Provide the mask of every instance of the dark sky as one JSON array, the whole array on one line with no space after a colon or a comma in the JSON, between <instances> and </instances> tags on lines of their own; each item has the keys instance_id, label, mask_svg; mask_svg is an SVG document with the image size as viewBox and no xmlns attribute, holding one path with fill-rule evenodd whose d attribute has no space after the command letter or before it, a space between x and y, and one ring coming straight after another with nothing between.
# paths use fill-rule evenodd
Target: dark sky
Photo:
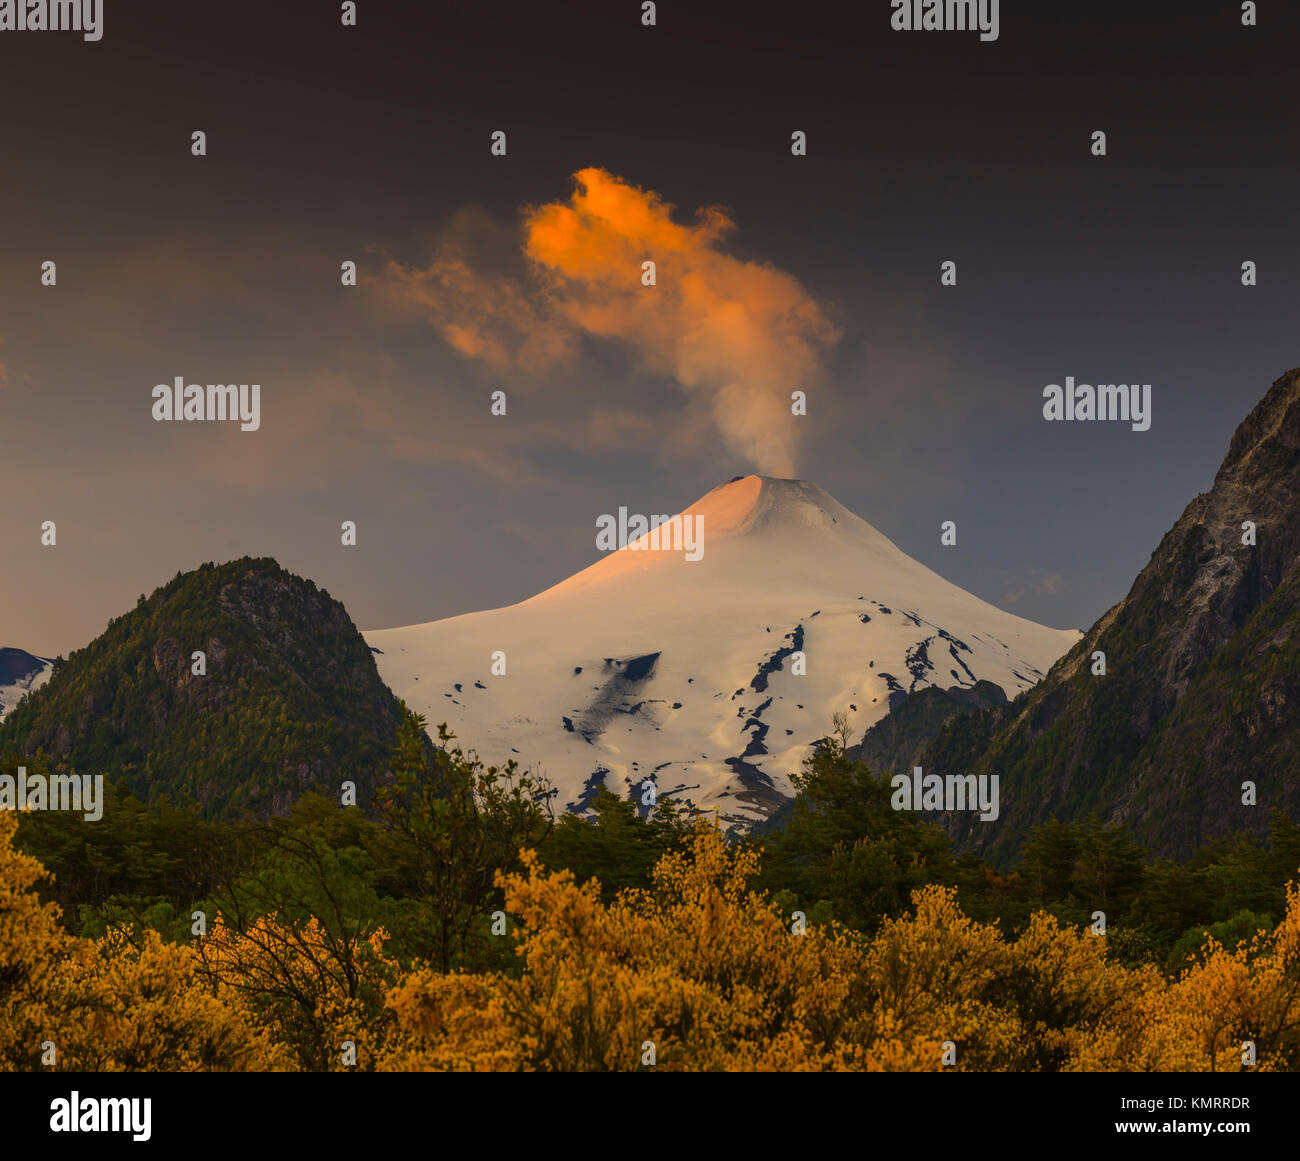
<instances>
[{"instance_id":1,"label":"dark sky","mask_svg":"<svg viewBox=\"0 0 1300 1161\"><path fill-rule=\"evenodd\" d=\"M722 279L778 274L836 334L803 363L810 410L798 431L796 468L943 575L994 603L1056 627L1086 627L1121 596L1186 502L1209 486L1232 432L1277 376L1299 363L1300 211L1293 4L1262 0L1259 28L1241 28L1238 3L1002 3L998 42L970 33L893 33L888 0L852 4L659 3L657 27L642 27L640 2L442 5L360 0L358 28L342 29L333 0L189 4L106 0L104 39L86 44L75 34L0 32L0 642L48 655L78 647L176 571L245 554L270 555L332 591L364 629L415 622L518 601L592 562L598 514L674 511L757 462L720 433L710 384L683 385L670 322L611 335L569 326L565 360L491 360L449 342L449 328L549 328L558 298L521 249L525 208L569 203L576 171L597 167L675 207L672 221L690 226L698 207L724 206L734 226L704 257ZM180 374L189 382L260 382L262 430L152 422L150 390ZM1084 381L1152 383L1153 427L1043 422L1041 389L1070 375ZM745 358L721 371L757 401L771 386ZM431 290L426 273L455 253L471 281ZM512 401L506 418L488 415L488 394L500 387ZM342 260L358 261L360 286L339 286ZM342 520L358 521L358 547L338 544ZM940 548L938 527L957 520L958 547ZM958 286L940 287L939 264L958 262ZM208 157L190 156L192 130L208 133ZM58 547L39 545L43 520L57 521ZM490 156L490 133L507 131L507 157ZM790 156L791 131L807 132L808 156ZM1259 262L1259 286L1240 285L1245 260ZM44 260L58 262L58 286L39 285ZM1090 155L1096 129L1108 133L1108 157ZM590 288L564 308L594 310Z\"/></svg>"}]
</instances>

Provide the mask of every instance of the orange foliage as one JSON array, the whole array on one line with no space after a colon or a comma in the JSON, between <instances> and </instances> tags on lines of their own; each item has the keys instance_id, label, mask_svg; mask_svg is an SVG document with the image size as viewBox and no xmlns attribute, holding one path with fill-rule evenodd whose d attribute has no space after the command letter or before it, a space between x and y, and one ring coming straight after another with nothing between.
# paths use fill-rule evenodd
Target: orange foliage
<instances>
[{"instance_id":1,"label":"orange foliage","mask_svg":"<svg viewBox=\"0 0 1300 1161\"><path fill-rule=\"evenodd\" d=\"M262 1033L242 997L205 981L190 949L165 943L150 931L139 950L118 933L96 941L71 939L58 929L58 907L40 904L34 888L44 873L38 862L11 847L17 821L11 812L0 812L0 1070L47 1068L94 1071L157 1070L179 1071L260 1070L284 1067L288 1056Z\"/></svg>"},{"instance_id":2,"label":"orange foliage","mask_svg":"<svg viewBox=\"0 0 1300 1161\"><path fill-rule=\"evenodd\" d=\"M149 931L138 948L116 933L96 941L71 939L58 929L58 911L35 895L42 867L13 848L14 819L0 812L0 1070L41 1068L41 1045L53 1041L59 1068L207 1070L344 1067L342 1042L356 1044L356 1067L395 1070L1099 1070L1294 1070L1300 1067L1300 885L1290 887L1283 922L1233 950L1211 943L1203 959L1170 981L1151 965L1131 970L1108 957L1105 938L1072 929L1042 912L1014 939L961 913L952 890L931 886L914 892L912 914L884 922L871 940L833 925L803 929L746 886L757 870L757 855L704 825L655 868L653 889L627 891L605 904L597 883L577 884L569 872L546 873L531 852L523 852L524 873L498 876L515 929L518 972L444 974L424 965L406 973L386 953L384 932L340 939L314 919L297 925L267 915L239 933L217 919L211 933L188 946L168 944Z\"/></svg>"},{"instance_id":3,"label":"orange foliage","mask_svg":"<svg viewBox=\"0 0 1300 1161\"><path fill-rule=\"evenodd\" d=\"M728 848L716 830L701 828L687 849L661 860L652 892L629 891L605 906L597 884L577 885L567 871L546 875L526 853L526 874L503 877L508 912L517 916L522 975L414 972L388 993L400 1031L381 1067L400 1069L631 1070L647 1067L644 1048L654 1044L654 1068L665 1070L1162 1070L1239 1068L1242 1040L1253 1040L1261 1069L1295 1068L1300 1012L1300 894L1292 890L1286 918L1276 932L1234 952L1214 949L1205 962L1169 983L1151 966L1133 971L1107 958L1104 938L1077 931L1040 912L1016 940L962 915L951 890L930 886L913 893L914 913L885 923L870 942L842 929L815 926L800 934L761 897L744 888L758 867L752 851Z\"/></svg>"},{"instance_id":4,"label":"orange foliage","mask_svg":"<svg viewBox=\"0 0 1300 1161\"><path fill-rule=\"evenodd\" d=\"M193 946L209 978L242 995L274 1029L277 1039L291 1049L302 1068L324 1070L346 1069L344 1044L354 1045L354 1065L364 1070L371 1068L391 1017L382 1004L386 982L397 966L384 956L385 933L377 930L367 938L341 938L330 933L315 917L297 925L281 921L275 916L261 916L243 933L231 928L218 916L210 933Z\"/></svg>"}]
</instances>

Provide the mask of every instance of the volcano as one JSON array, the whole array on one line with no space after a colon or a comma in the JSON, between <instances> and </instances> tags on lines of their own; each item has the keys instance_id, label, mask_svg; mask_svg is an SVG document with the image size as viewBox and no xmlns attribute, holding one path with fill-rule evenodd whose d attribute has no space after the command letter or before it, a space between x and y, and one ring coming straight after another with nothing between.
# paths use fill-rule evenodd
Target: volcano
<instances>
[{"instance_id":1,"label":"volcano","mask_svg":"<svg viewBox=\"0 0 1300 1161\"><path fill-rule=\"evenodd\" d=\"M910 694L926 686L969 687L989 679L1012 697L1037 683L1081 635L1075 630L1054 630L1002 611L939 577L812 482L749 475L718 486L680 514L703 533L696 560L649 534L522 603L424 624L364 633L385 682L431 725L446 721L460 743L494 765L512 758L547 775L565 809L583 811L601 783L616 794L639 794L645 782L741 829L767 816L794 793L788 777L832 727L832 714L844 712L856 737Z\"/></svg>"}]
</instances>

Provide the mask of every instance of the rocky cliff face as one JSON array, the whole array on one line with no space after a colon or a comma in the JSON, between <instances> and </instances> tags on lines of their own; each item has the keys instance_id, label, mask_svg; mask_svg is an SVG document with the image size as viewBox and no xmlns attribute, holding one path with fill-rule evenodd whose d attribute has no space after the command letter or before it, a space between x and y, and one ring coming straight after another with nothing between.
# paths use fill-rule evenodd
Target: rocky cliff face
<instances>
[{"instance_id":1,"label":"rocky cliff face","mask_svg":"<svg viewBox=\"0 0 1300 1161\"><path fill-rule=\"evenodd\" d=\"M1140 839L1164 855L1185 856L1203 842L1239 830L1264 833L1272 806L1300 815L1300 651L1296 623L1300 605L1300 370L1280 378L1236 432L1211 490L1193 500L1159 546L1125 598L1100 619L1040 684L1004 708L950 721L923 753L926 769L944 773L996 773L1002 776L1003 817L993 825L952 817L948 824L955 837L995 859L1010 857L1028 828L1054 815L1072 819L1096 810L1104 818L1132 824ZM1242 805L1243 782L1256 784L1257 806ZM1105 653L1106 674L1093 675L1097 652Z\"/></svg>"},{"instance_id":2,"label":"rocky cliff face","mask_svg":"<svg viewBox=\"0 0 1300 1161\"><path fill-rule=\"evenodd\" d=\"M250 809L263 814L283 812L307 788L337 795L342 780L354 780L363 802L376 781L384 778L401 716L397 701L378 677L373 656L342 605L312 583L282 571L274 561L246 559L179 575L67 660L46 686L22 703L0 728L0 753L32 754L40 748L66 768L124 778L141 797L195 798L214 817ZM195 652L203 652L203 672L196 673Z\"/></svg>"}]
</instances>

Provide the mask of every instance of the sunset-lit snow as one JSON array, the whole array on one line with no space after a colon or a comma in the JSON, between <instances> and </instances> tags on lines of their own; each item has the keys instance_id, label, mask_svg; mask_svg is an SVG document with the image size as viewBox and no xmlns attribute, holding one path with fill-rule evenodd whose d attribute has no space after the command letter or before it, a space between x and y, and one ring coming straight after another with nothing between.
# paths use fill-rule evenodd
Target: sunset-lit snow
<instances>
[{"instance_id":1,"label":"sunset-lit snow","mask_svg":"<svg viewBox=\"0 0 1300 1161\"><path fill-rule=\"evenodd\" d=\"M923 567L813 483L749 476L715 488L684 513L703 517L704 556L694 563L675 551L620 550L521 604L409 627L366 632L383 679L433 726L442 721L487 761L539 766L559 789L558 805L580 808L596 779L622 795L652 775L660 793L676 793L734 823L760 819L791 791L788 781L816 740L830 733L832 712L845 711L856 737L888 711L891 691L994 681L1011 696L1035 683L1080 636L1076 631L1050 629L997 609ZM793 674L791 654L797 645L806 657L807 676ZM505 652L507 675L492 676L492 653Z\"/></svg>"}]
</instances>

